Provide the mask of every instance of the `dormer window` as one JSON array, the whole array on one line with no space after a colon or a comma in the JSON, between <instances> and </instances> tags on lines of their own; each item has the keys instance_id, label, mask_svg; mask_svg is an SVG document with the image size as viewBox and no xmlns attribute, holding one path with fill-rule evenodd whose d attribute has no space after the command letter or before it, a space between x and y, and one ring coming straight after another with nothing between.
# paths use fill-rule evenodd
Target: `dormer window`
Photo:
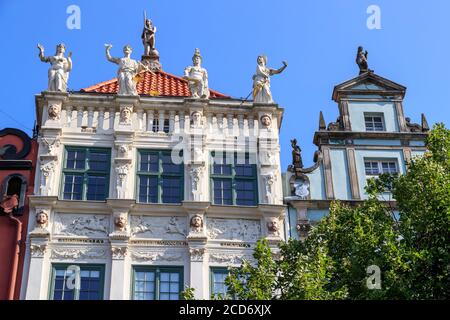
<instances>
[{"instance_id":1,"label":"dormer window","mask_svg":"<svg viewBox=\"0 0 450 320\"><path fill-rule=\"evenodd\" d=\"M365 121L365 125L366 131L385 131L384 119L383 114L371 114L365 113L364 115Z\"/></svg>"}]
</instances>

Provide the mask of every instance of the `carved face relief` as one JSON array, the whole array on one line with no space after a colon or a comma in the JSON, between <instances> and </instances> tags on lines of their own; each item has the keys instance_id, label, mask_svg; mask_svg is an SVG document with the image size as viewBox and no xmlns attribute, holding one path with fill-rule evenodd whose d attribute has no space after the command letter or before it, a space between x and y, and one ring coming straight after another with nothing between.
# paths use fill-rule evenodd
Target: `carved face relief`
<instances>
[{"instance_id":1,"label":"carved face relief","mask_svg":"<svg viewBox=\"0 0 450 320\"><path fill-rule=\"evenodd\" d=\"M129 150L129 146L124 144L122 146L121 144L118 148L119 153L124 156L127 156Z\"/></svg>"},{"instance_id":2,"label":"carved face relief","mask_svg":"<svg viewBox=\"0 0 450 320\"><path fill-rule=\"evenodd\" d=\"M127 124L127 125L131 123L131 119L132 109L131 107L123 107L120 113L120 123L123 124Z\"/></svg>"},{"instance_id":3,"label":"carved face relief","mask_svg":"<svg viewBox=\"0 0 450 320\"><path fill-rule=\"evenodd\" d=\"M278 235L280 227L279 224L279 220L277 218L273 218L267 222L267 227L270 234L273 234Z\"/></svg>"},{"instance_id":4,"label":"carved face relief","mask_svg":"<svg viewBox=\"0 0 450 320\"><path fill-rule=\"evenodd\" d=\"M263 126L267 128L268 127L270 127L271 123L271 118L270 116L266 114L261 117L261 122Z\"/></svg>"},{"instance_id":5,"label":"carved face relief","mask_svg":"<svg viewBox=\"0 0 450 320\"><path fill-rule=\"evenodd\" d=\"M58 105L54 104L53 104L49 106L48 111L48 116L50 120L58 120L60 117L60 110Z\"/></svg>"},{"instance_id":6,"label":"carved face relief","mask_svg":"<svg viewBox=\"0 0 450 320\"><path fill-rule=\"evenodd\" d=\"M127 215L123 213L115 217L115 225L119 231L124 231L126 230L127 220Z\"/></svg>"},{"instance_id":7,"label":"carved face relief","mask_svg":"<svg viewBox=\"0 0 450 320\"><path fill-rule=\"evenodd\" d=\"M193 231L198 232L202 231L203 225L203 221L202 217L198 215L195 215L191 218L190 225L193 230Z\"/></svg>"},{"instance_id":8,"label":"carved face relief","mask_svg":"<svg viewBox=\"0 0 450 320\"><path fill-rule=\"evenodd\" d=\"M193 128L197 128L201 127L201 122L202 114L198 111L194 111L191 115L191 125Z\"/></svg>"},{"instance_id":9,"label":"carved face relief","mask_svg":"<svg viewBox=\"0 0 450 320\"><path fill-rule=\"evenodd\" d=\"M46 211L42 210L41 210L37 212L36 217L36 225L41 228L45 228L47 226L48 220L48 214Z\"/></svg>"}]
</instances>

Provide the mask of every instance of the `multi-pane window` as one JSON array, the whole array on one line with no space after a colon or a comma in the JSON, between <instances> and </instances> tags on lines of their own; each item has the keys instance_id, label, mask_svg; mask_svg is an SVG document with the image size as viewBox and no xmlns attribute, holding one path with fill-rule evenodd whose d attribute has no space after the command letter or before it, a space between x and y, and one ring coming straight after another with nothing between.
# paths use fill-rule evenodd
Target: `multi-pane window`
<instances>
[{"instance_id":1,"label":"multi-pane window","mask_svg":"<svg viewBox=\"0 0 450 320\"><path fill-rule=\"evenodd\" d=\"M169 133L170 129L169 123L169 119L165 119L163 123L163 132L168 133ZM152 127L153 132L159 132L159 119L154 119L153 122L153 129Z\"/></svg>"},{"instance_id":2,"label":"multi-pane window","mask_svg":"<svg viewBox=\"0 0 450 320\"><path fill-rule=\"evenodd\" d=\"M109 178L110 168L110 149L82 148L67 147L65 151L65 159L63 171L63 184L62 197L66 200L87 200L102 201L106 199L108 195Z\"/></svg>"},{"instance_id":3,"label":"multi-pane window","mask_svg":"<svg viewBox=\"0 0 450 320\"><path fill-rule=\"evenodd\" d=\"M133 300L180 300L180 293L183 289L183 269L178 267L153 267L135 266L133 272L133 288L132 296Z\"/></svg>"},{"instance_id":4,"label":"multi-pane window","mask_svg":"<svg viewBox=\"0 0 450 320\"><path fill-rule=\"evenodd\" d=\"M384 125L383 116L382 114L364 114L366 131L385 131Z\"/></svg>"},{"instance_id":5,"label":"multi-pane window","mask_svg":"<svg viewBox=\"0 0 450 320\"><path fill-rule=\"evenodd\" d=\"M177 164L173 162L171 151L152 151L142 150L139 154L138 181L138 201L144 203L180 203L183 199L183 180L184 168L183 164Z\"/></svg>"},{"instance_id":6,"label":"multi-pane window","mask_svg":"<svg viewBox=\"0 0 450 320\"><path fill-rule=\"evenodd\" d=\"M50 297L51 300L99 300L103 299L104 273L104 265L92 265L54 264L52 270Z\"/></svg>"},{"instance_id":7,"label":"multi-pane window","mask_svg":"<svg viewBox=\"0 0 450 320\"><path fill-rule=\"evenodd\" d=\"M397 161L393 160L365 160L365 172L367 176L372 176L381 174L386 173L395 174L393 173L398 173L398 170Z\"/></svg>"},{"instance_id":8,"label":"multi-pane window","mask_svg":"<svg viewBox=\"0 0 450 320\"><path fill-rule=\"evenodd\" d=\"M225 268L216 267L212 267L211 270L211 297L218 298L225 298L227 295L227 290L228 288L225 282L226 277L229 275L229 271Z\"/></svg>"},{"instance_id":9,"label":"multi-pane window","mask_svg":"<svg viewBox=\"0 0 450 320\"><path fill-rule=\"evenodd\" d=\"M224 156L220 161L218 161L213 151L212 155L211 178L212 192L212 196L214 204L225 205L236 205L253 206L257 204L257 187L256 164L250 164L250 158L248 153L239 156L235 153L232 160Z\"/></svg>"}]
</instances>

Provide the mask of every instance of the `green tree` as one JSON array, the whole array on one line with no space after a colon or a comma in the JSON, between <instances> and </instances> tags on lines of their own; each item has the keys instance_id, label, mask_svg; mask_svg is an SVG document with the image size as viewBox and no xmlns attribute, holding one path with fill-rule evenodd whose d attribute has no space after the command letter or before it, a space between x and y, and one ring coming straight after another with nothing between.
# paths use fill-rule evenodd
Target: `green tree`
<instances>
[{"instance_id":1,"label":"green tree","mask_svg":"<svg viewBox=\"0 0 450 320\"><path fill-rule=\"evenodd\" d=\"M254 253L255 265L245 262L240 268L232 268L230 275L226 280L230 293L241 299L448 299L450 295L449 254L450 244L450 131L440 124L434 127L427 139L427 151L423 157L415 157L408 165L408 171L404 176L382 175L377 179L370 180L366 189L370 198L355 208L337 201L332 203L329 214L313 228L308 238L303 242L293 240L280 244L276 260L266 240L258 242ZM374 265L380 269L380 289L368 287L368 267ZM385 194L393 195L398 211L393 210L390 202L382 201Z\"/></svg>"}]
</instances>

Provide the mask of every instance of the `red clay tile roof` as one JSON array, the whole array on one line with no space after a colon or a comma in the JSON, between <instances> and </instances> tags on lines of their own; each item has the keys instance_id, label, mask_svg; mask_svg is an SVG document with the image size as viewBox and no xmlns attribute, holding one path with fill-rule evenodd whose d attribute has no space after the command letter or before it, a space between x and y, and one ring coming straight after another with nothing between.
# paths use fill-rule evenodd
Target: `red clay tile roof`
<instances>
[{"instance_id":1,"label":"red clay tile roof","mask_svg":"<svg viewBox=\"0 0 450 320\"><path fill-rule=\"evenodd\" d=\"M162 96L166 96L187 97L191 96L187 81L180 77L161 71L157 71L153 74L147 71L139 73L140 79L137 84L137 90L139 95ZM118 82L116 78L82 89L81 92L89 92L113 94L118 92ZM228 99L230 97L213 90L210 90L210 98L223 98Z\"/></svg>"}]
</instances>

